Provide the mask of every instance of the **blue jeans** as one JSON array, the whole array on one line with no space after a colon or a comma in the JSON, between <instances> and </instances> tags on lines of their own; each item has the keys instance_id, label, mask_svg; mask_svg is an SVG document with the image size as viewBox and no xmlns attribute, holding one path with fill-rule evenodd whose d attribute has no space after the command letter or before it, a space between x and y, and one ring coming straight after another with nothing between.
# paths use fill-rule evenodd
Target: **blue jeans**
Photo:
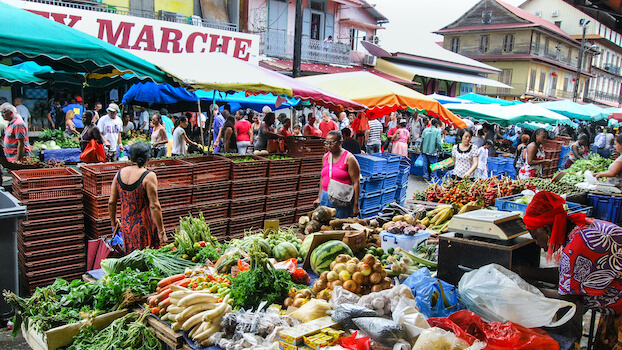
<instances>
[{"instance_id":1,"label":"blue jeans","mask_svg":"<svg viewBox=\"0 0 622 350\"><path fill-rule=\"evenodd\" d=\"M430 168L430 164L433 164L438 162L438 156L431 156L424 153L422 153L423 160L424 166L423 171L423 175L424 179L430 181L432 177L434 179L438 178L438 171L435 171L437 170L431 172Z\"/></svg>"},{"instance_id":2,"label":"blue jeans","mask_svg":"<svg viewBox=\"0 0 622 350\"><path fill-rule=\"evenodd\" d=\"M329 207L331 208L335 208L337 211L337 215L336 213L335 218L343 219L352 217L353 215L353 203L349 204L351 205L347 207L335 207L330 201L328 196L327 191L322 190L320 197L320 205Z\"/></svg>"},{"instance_id":3,"label":"blue jeans","mask_svg":"<svg viewBox=\"0 0 622 350\"><path fill-rule=\"evenodd\" d=\"M591 146L590 144L590 152L599 154L602 157L607 159L611 157L611 149L601 148L596 147L593 143Z\"/></svg>"},{"instance_id":4,"label":"blue jeans","mask_svg":"<svg viewBox=\"0 0 622 350\"><path fill-rule=\"evenodd\" d=\"M369 144L366 146L366 150L367 154L380 153L380 144Z\"/></svg>"}]
</instances>

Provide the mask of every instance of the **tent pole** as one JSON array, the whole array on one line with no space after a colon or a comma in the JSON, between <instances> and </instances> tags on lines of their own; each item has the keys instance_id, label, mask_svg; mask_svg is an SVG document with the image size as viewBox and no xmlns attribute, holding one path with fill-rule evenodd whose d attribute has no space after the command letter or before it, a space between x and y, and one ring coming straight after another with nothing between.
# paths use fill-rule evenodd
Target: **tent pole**
<instances>
[{"instance_id":1,"label":"tent pole","mask_svg":"<svg viewBox=\"0 0 622 350\"><path fill-rule=\"evenodd\" d=\"M212 122L213 124L213 118L212 114L215 104L215 100L216 90L214 89L212 104L210 110L208 114L209 115L208 120L209 124L208 125L208 147L213 144L212 143L212 139L213 129Z\"/></svg>"},{"instance_id":2,"label":"tent pole","mask_svg":"<svg viewBox=\"0 0 622 350\"><path fill-rule=\"evenodd\" d=\"M202 146L205 147L204 135L203 130L203 126L201 122L199 122L200 133L201 141ZM200 102L200 98L197 97L197 102L198 110L197 121L200 121L202 116Z\"/></svg>"}]
</instances>

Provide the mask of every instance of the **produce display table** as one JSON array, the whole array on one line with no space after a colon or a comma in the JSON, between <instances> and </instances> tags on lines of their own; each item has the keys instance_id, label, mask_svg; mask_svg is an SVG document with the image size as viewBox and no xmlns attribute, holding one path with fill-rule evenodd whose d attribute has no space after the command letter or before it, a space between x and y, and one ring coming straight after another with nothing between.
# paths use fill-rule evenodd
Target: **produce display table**
<instances>
[{"instance_id":1,"label":"produce display table","mask_svg":"<svg viewBox=\"0 0 622 350\"><path fill-rule=\"evenodd\" d=\"M42 151L44 157L44 161L47 162L51 160L54 160L58 162L71 163L76 163L81 161L79 157L82 153L80 148L69 148L65 149L61 149L47 150Z\"/></svg>"}]
</instances>

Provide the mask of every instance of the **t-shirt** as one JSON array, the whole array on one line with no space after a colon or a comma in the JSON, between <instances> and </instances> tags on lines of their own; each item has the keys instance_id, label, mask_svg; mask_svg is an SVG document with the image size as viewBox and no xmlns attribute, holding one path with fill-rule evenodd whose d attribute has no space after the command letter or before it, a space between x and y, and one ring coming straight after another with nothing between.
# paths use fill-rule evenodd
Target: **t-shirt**
<instances>
[{"instance_id":1,"label":"t-shirt","mask_svg":"<svg viewBox=\"0 0 622 350\"><path fill-rule=\"evenodd\" d=\"M381 144L381 136L383 129L382 125L379 120L376 119L374 120L369 121L369 135L367 145L372 145Z\"/></svg>"},{"instance_id":2,"label":"t-shirt","mask_svg":"<svg viewBox=\"0 0 622 350\"><path fill-rule=\"evenodd\" d=\"M214 117L213 126L213 140L216 140L219 132L220 128L224 125L225 121L224 117L221 115L219 114ZM225 138L221 136L223 139Z\"/></svg>"},{"instance_id":3,"label":"t-shirt","mask_svg":"<svg viewBox=\"0 0 622 350\"><path fill-rule=\"evenodd\" d=\"M127 125L123 126L123 135L126 137L130 137L131 135L131 131L135 129L135 127L134 123L130 121L130 122L127 123Z\"/></svg>"},{"instance_id":4,"label":"t-shirt","mask_svg":"<svg viewBox=\"0 0 622 350\"><path fill-rule=\"evenodd\" d=\"M594 144L597 148L605 148L606 142L606 134L602 133L600 133L595 137Z\"/></svg>"},{"instance_id":5,"label":"t-shirt","mask_svg":"<svg viewBox=\"0 0 622 350\"><path fill-rule=\"evenodd\" d=\"M66 113L70 110L73 110L75 114L74 118L72 120L76 128L83 128L84 126L82 120L82 115L84 111L84 107L82 105L78 104L69 104L63 108L63 112Z\"/></svg>"},{"instance_id":6,"label":"t-shirt","mask_svg":"<svg viewBox=\"0 0 622 350\"><path fill-rule=\"evenodd\" d=\"M458 177L463 178L472 165L473 158L478 156L478 148L472 144L468 150L463 152L459 149L459 145L453 145L452 156L455 160L453 174ZM470 177L474 177L474 172Z\"/></svg>"},{"instance_id":7,"label":"t-shirt","mask_svg":"<svg viewBox=\"0 0 622 350\"><path fill-rule=\"evenodd\" d=\"M19 115L21 116L25 124L27 127L31 117L29 110L24 104L15 106Z\"/></svg>"},{"instance_id":8,"label":"t-shirt","mask_svg":"<svg viewBox=\"0 0 622 350\"><path fill-rule=\"evenodd\" d=\"M113 120L108 114L99 119L97 126L103 138L110 144L112 149L116 149L118 142L119 133L123 132L123 124L120 118L116 116Z\"/></svg>"},{"instance_id":9,"label":"t-shirt","mask_svg":"<svg viewBox=\"0 0 622 350\"><path fill-rule=\"evenodd\" d=\"M161 118L162 121L165 127L165 132L166 130L167 137L169 140L173 138L173 134L174 124L171 118L167 117L169 116L162 115Z\"/></svg>"},{"instance_id":10,"label":"t-shirt","mask_svg":"<svg viewBox=\"0 0 622 350\"><path fill-rule=\"evenodd\" d=\"M618 188L622 188L622 172L615 177L610 178L609 177L607 181L615 184ZM608 170L611 170L617 162L622 162L622 155L621 155L610 165Z\"/></svg>"},{"instance_id":11,"label":"t-shirt","mask_svg":"<svg viewBox=\"0 0 622 350\"><path fill-rule=\"evenodd\" d=\"M247 120L241 119L241 120L235 122L236 140L236 141L240 142L241 141L250 141L250 138L249 131L251 127L251 123Z\"/></svg>"},{"instance_id":12,"label":"t-shirt","mask_svg":"<svg viewBox=\"0 0 622 350\"><path fill-rule=\"evenodd\" d=\"M613 147L613 141L615 137L614 136L612 133L607 133L606 135L606 139L605 148L610 149Z\"/></svg>"},{"instance_id":13,"label":"t-shirt","mask_svg":"<svg viewBox=\"0 0 622 350\"><path fill-rule=\"evenodd\" d=\"M319 127L322 133L322 137L325 138L326 138L329 132L334 130L338 130L338 128L336 124L331 120L327 121L329 122L323 122L325 121L320 122Z\"/></svg>"},{"instance_id":14,"label":"t-shirt","mask_svg":"<svg viewBox=\"0 0 622 350\"><path fill-rule=\"evenodd\" d=\"M348 118L344 118L339 124L339 129L340 131L344 129L349 127L350 126L350 122Z\"/></svg>"},{"instance_id":15,"label":"t-shirt","mask_svg":"<svg viewBox=\"0 0 622 350\"><path fill-rule=\"evenodd\" d=\"M322 134L322 132L318 129L309 124L305 124L305 125L303 128L303 135L308 136L316 136L320 137Z\"/></svg>"},{"instance_id":16,"label":"t-shirt","mask_svg":"<svg viewBox=\"0 0 622 350\"><path fill-rule=\"evenodd\" d=\"M356 139L352 138L344 138L342 142L342 147L346 150L353 154L360 154L361 152L361 147L359 143Z\"/></svg>"},{"instance_id":17,"label":"t-shirt","mask_svg":"<svg viewBox=\"0 0 622 350\"><path fill-rule=\"evenodd\" d=\"M140 124L135 126L138 130L144 123L144 127L143 129L145 132L149 130L150 126L149 120L150 122L149 112L145 110L146 111L141 112L140 115L139 122Z\"/></svg>"},{"instance_id":18,"label":"t-shirt","mask_svg":"<svg viewBox=\"0 0 622 350\"><path fill-rule=\"evenodd\" d=\"M173 139L172 154L179 155L185 155L187 150L186 146L186 142L184 137L185 131L184 129L178 126L174 131L173 134Z\"/></svg>"},{"instance_id":19,"label":"t-shirt","mask_svg":"<svg viewBox=\"0 0 622 350\"><path fill-rule=\"evenodd\" d=\"M479 148L478 149L478 169L480 169L486 171L487 169L487 164L488 152L486 148L481 147Z\"/></svg>"},{"instance_id":20,"label":"t-shirt","mask_svg":"<svg viewBox=\"0 0 622 350\"><path fill-rule=\"evenodd\" d=\"M24 140L24 156L28 156L30 149L29 143L28 132L27 128L22 118L19 115L14 117L6 128L4 135L4 147L7 160L13 162L17 160L18 148L18 139L23 138Z\"/></svg>"}]
</instances>

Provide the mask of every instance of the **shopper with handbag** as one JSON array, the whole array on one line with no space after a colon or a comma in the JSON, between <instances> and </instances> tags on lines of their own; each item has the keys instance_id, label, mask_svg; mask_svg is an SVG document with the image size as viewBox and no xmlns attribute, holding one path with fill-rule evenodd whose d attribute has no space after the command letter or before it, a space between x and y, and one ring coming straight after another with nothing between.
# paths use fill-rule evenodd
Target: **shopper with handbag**
<instances>
[{"instance_id":1,"label":"shopper with handbag","mask_svg":"<svg viewBox=\"0 0 622 350\"><path fill-rule=\"evenodd\" d=\"M342 134L338 131L330 131L327 135L324 144L327 151L323 158L323 168L321 174L320 187L317 200L313 203L338 209L335 218L345 218L358 216L360 211L359 206L360 182L360 168L357 160L352 154L342 148Z\"/></svg>"},{"instance_id":2,"label":"shopper with handbag","mask_svg":"<svg viewBox=\"0 0 622 350\"><path fill-rule=\"evenodd\" d=\"M93 117L93 112L89 111L85 111L82 118L84 126L80 136L80 145L82 153L80 159L87 163L105 162L105 151L103 145L104 141L98 128L92 121Z\"/></svg>"}]
</instances>

